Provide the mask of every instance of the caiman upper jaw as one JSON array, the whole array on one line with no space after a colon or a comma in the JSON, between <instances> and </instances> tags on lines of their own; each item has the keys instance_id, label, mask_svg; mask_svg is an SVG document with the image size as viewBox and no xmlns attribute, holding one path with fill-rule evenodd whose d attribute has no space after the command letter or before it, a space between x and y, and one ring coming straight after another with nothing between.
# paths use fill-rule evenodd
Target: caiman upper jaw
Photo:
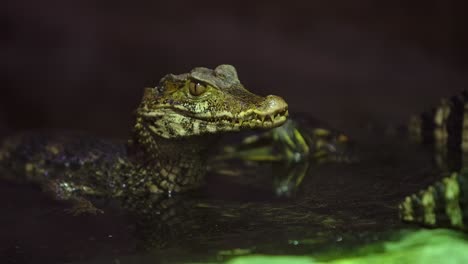
<instances>
[{"instance_id":1,"label":"caiman upper jaw","mask_svg":"<svg viewBox=\"0 0 468 264\"><path fill-rule=\"evenodd\" d=\"M273 95L267 95L264 100L259 103L259 105L258 109L263 112L270 113L278 112L280 111L287 110L288 106L287 104L281 97Z\"/></svg>"},{"instance_id":2,"label":"caiman upper jaw","mask_svg":"<svg viewBox=\"0 0 468 264\"><path fill-rule=\"evenodd\" d=\"M211 115L208 117L202 117L199 119L214 124L223 125L227 131L229 126L233 130L245 129L262 128L273 128L281 125L286 121L288 114L288 106L284 100L280 97L272 95L269 95L255 105L251 105L242 111L231 113L233 112L227 112Z\"/></svg>"},{"instance_id":3,"label":"caiman upper jaw","mask_svg":"<svg viewBox=\"0 0 468 264\"><path fill-rule=\"evenodd\" d=\"M239 115L231 117L229 116L224 116L214 117L203 119L210 123L229 124L238 128L271 128L276 127L282 125L286 121L288 114L287 108L281 110L273 112L266 113L262 113L255 110L251 110L243 112Z\"/></svg>"},{"instance_id":4,"label":"caiman upper jaw","mask_svg":"<svg viewBox=\"0 0 468 264\"><path fill-rule=\"evenodd\" d=\"M242 121L248 123L247 127L256 128L271 128L276 127L282 125L286 121L288 114L288 105L281 97L270 95L263 100L259 103L257 107L240 113L238 117L240 123Z\"/></svg>"}]
</instances>

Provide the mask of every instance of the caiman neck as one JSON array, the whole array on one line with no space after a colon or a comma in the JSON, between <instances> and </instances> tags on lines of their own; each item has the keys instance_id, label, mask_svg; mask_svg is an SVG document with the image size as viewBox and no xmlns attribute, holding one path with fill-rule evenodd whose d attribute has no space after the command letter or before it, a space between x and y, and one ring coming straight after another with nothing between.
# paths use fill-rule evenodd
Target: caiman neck
<instances>
[{"instance_id":1,"label":"caiman neck","mask_svg":"<svg viewBox=\"0 0 468 264\"><path fill-rule=\"evenodd\" d=\"M154 134L146 130L136 130L133 135L133 139L129 141L128 147L129 157L136 165L151 171L151 181L154 185L151 192L162 192L171 191L178 192L196 188L201 184L206 173L206 168L207 152L218 136L211 135L197 136L167 139Z\"/></svg>"}]
</instances>

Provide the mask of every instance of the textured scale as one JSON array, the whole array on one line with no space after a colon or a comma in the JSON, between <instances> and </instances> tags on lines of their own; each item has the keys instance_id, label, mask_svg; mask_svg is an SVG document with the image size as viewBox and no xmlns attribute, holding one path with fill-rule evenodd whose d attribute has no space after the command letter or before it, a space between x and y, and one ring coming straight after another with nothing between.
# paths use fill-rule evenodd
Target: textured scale
<instances>
[{"instance_id":1,"label":"textured scale","mask_svg":"<svg viewBox=\"0 0 468 264\"><path fill-rule=\"evenodd\" d=\"M76 178L75 184L83 184L83 186L95 179L105 177L109 182L103 186L113 185L112 170L119 170L119 165L125 163L127 155L125 145L121 143L101 140L84 135L53 135L42 133L36 134L26 134L20 135L10 138L4 144L1 151L0 160L4 168L11 168L15 175L15 180L19 181L26 180L36 182L41 182L45 179L49 179L53 181L61 181L59 179Z\"/></svg>"},{"instance_id":2,"label":"textured scale","mask_svg":"<svg viewBox=\"0 0 468 264\"><path fill-rule=\"evenodd\" d=\"M250 92L240 83L235 68L230 65L221 65L213 69L198 67L187 73L177 75L169 74L163 77L156 88L146 88L141 102L136 111L136 119L131 139L126 142L117 142L81 135L25 134L7 138L0 147L0 177L18 182L33 182L42 187L44 191L56 199L69 201L74 204L73 213L99 212L87 198L91 196L119 197L126 207L134 210L158 212L159 205L152 204L174 193L184 192L201 186L207 170L206 166L208 150L218 138L225 133L244 130L273 128L285 123L288 114L287 105L282 98L272 95L261 97Z\"/></svg>"},{"instance_id":3,"label":"textured scale","mask_svg":"<svg viewBox=\"0 0 468 264\"><path fill-rule=\"evenodd\" d=\"M468 145L468 93L464 91L459 94L448 99L442 99L439 105L419 115L411 118L408 126L410 139L415 142L430 146L433 150L435 163L445 176L441 180L414 194L407 197L399 206L400 218L404 221L418 223L426 226L437 227L449 227L466 231L468 212L468 173L467 169Z\"/></svg>"},{"instance_id":4,"label":"textured scale","mask_svg":"<svg viewBox=\"0 0 468 264\"><path fill-rule=\"evenodd\" d=\"M443 170L458 170L465 166L466 153L468 152L468 92L463 90L460 94L453 96L449 99L441 99L439 105L425 112L420 115L416 115L411 118L408 127L410 138L415 142L430 146L433 148L435 155L435 160L438 166Z\"/></svg>"},{"instance_id":5,"label":"textured scale","mask_svg":"<svg viewBox=\"0 0 468 264\"><path fill-rule=\"evenodd\" d=\"M431 227L448 227L466 231L468 224L468 171L464 171L460 173L455 172L423 190L406 198L399 206L400 217L403 221L419 223Z\"/></svg>"}]
</instances>

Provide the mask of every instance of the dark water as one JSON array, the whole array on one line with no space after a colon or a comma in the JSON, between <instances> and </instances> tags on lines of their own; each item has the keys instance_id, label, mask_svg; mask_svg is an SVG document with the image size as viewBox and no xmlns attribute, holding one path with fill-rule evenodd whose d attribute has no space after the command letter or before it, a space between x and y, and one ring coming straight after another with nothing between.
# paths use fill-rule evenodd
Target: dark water
<instances>
[{"instance_id":1,"label":"dark water","mask_svg":"<svg viewBox=\"0 0 468 264\"><path fill-rule=\"evenodd\" d=\"M145 263L201 261L219 261L230 255L252 253L283 254L307 254L329 250L338 251L388 238L396 231L410 226L399 222L396 206L403 197L429 184L439 177L431 163L432 156L424 150L396 137L384 138L375 136L358 142L359 162L352 164L327 164L311 167L296 196L289 198L276 198L271 190L271 178L266 174L264 185L241 184L243 180L213 176L209 177L207 186L197 194L185 197L173 197L168 201L175 201L167 218L143 221L122 211L111 202L97 201L106 214L94 216L90 215L73 216L64 212L68 205L52 201L35 187L5 183L0 183L0 207L2 211L0 219L0 263Z\"/></svg>"}]
</instances>

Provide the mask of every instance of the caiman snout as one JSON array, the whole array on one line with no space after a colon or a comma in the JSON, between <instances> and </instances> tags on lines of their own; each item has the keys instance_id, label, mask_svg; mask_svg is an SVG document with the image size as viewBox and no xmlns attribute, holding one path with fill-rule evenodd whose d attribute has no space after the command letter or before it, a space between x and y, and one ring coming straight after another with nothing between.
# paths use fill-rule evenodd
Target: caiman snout
<instances>
[{"instance_id":1,"label":"caiman snout","mask_svg":"<svg viewBox=\"0 0 468 264\"><path fill-rule=\"evenodd\" d=\"M259 110L266 113L277 113L286 112L286 111L288 107L287 103L281 97L273 95L267 95L264 100L260 102L258 106L258 110Z\"/></svg>"}]
</instances>

